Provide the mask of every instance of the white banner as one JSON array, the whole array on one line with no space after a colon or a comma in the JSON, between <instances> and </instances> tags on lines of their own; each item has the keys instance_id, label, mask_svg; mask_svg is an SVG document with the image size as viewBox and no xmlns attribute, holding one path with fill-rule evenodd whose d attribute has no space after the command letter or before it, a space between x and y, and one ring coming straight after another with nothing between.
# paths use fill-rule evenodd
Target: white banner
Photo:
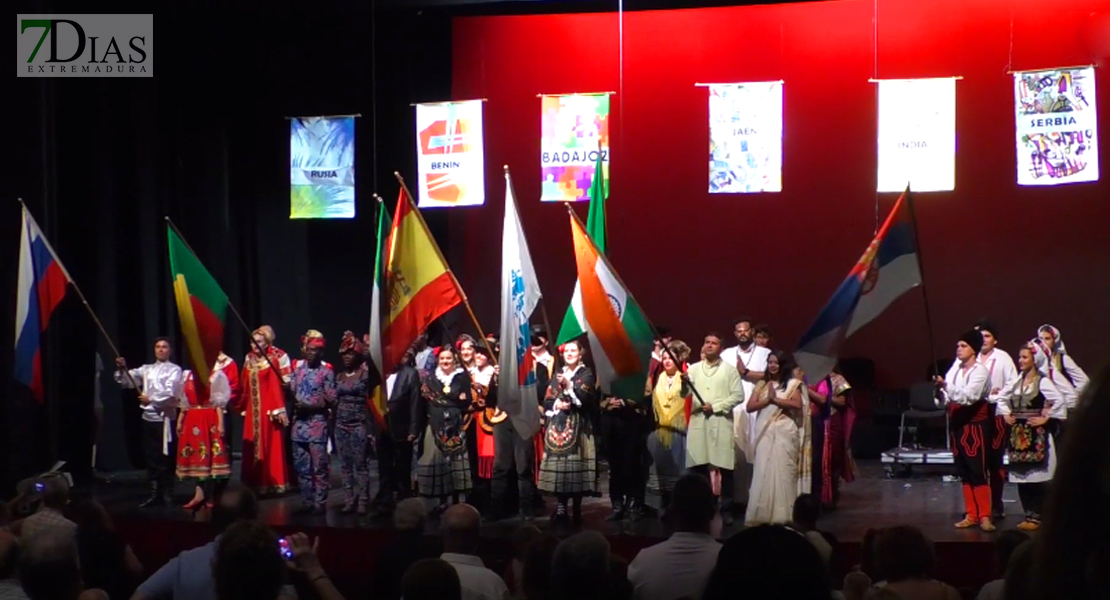
<instances>
[{"instance_id":1,"label":"white banner","mask_svg":"<svg viewBox=\"0 0 1110 600\"><path fill-rule=\"evenodd\" d=\"M781 191L783 96L783 82L758 82L709 85L709 112L710 144L709 193L748 193Z\"/></svg>"},{"instance_id":2,"label":"white banner","mask_svg":"<svg viewBox=\"0 0 1110 600\"><path fill-rule=\"evenodd\" d=\"M913 192L948 191L954 190L955 142L955 78L937 78L933 79L883 80L878 81L878 163L877 192L904 192L908 182Z\"/></svg>"},{"instance_id":3,"label":"white banner","mask_svg":"<svg viewBox=\"0 0 1110 600\"><path fill-rule=\"evenodd\" d=\"M1099 177L1095 76L1093 67L1014 72L1016 128L1017 184L1022 185L1054 185L1068 183L1097 181Z\"/></svg>"},{"instance_id":4,"label":"white banner","mask_svg":"<svg viewBox=\"0 0 1110 600\"><path fill-rule=\"evenodd\" d=\"M484 157L482 100L420 104L416 106L416 135L418 154L418 207L423 208L482 205L484 201Z\"/></svg>"}]
</instances>

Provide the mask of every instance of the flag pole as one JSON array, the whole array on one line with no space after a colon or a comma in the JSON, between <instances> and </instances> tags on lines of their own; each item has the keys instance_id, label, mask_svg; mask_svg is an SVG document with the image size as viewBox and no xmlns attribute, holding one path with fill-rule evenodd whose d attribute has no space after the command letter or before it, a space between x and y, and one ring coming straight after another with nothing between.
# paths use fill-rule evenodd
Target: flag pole
<instances>
[{"instance_id":1,"label":"flag pole","mask_svg":"<svg viewBox=\"0 0 1110 600\"><path fill-rule=\"evenodd\" d=\"M504 165L504 171L506 176L507 184L510 190L513 203L517 213L519 226L523 229L523 223L521 218L515 190L515 186L512 180L510 170L508 165ZM548 314L546 308L546 298L540 290L540 309L544 327L547 334L547 342L549 346L552 339L551 329ZM557 351L553 354L556 366L561 359L561 353Z\"/></svg>"},{"instance_id":2,"label":"flag pole","mask_svg":"<svg viewBox=\"0 0 1110 600\"><path fill-rule=\"evenodd\" d=\"M585 238L616 280L625 290L632 301L639 305L634 296L631 290L623 281L604 253L600 252L594 242L586 231L585 226L575 212L569 203L564 203L571 217L582 230L585 234ZM652 332L653 340L661 340L662 338L655 326L647 317L645 312L644 318ZM686 381L690 386L691 390L701 405L707 404L691 381ZM663 349L677 366L680 362L664 344ZM640 312L644 313L642 307Z\"/></svg>"},{"instance_id":3,"label":"flag pole","mask_svg":"<svg viewBox=\"0 0 1110 600\"><path fill-rule=\"evenodd\" d=\"M940 377L935 351L933 328L924 272L923 254L918 231L918 225L910 186L908 182L904 195L909 210L916 249L919 272L921 279L921 287L927 331L927 336L929 347L929 354L932 360L931 367L935 376Z\"/></svg>"},{"instance_id":4,"label":"flag pole","mask_svg":"<svg viewBox=\"0 0 1110 600\"><path fill-rule=\"evenodd\" d=\"M447 262L418 209L413 202L413 198L403 178L399 172L395 171L394 174L400 185L406 198L417 217L426 235L430 239L438 257L445 267L460 295L470 317L478 332L481 339L491 358L491 363L496 367L498 363L497 357L489 343L483 330L468 300L467 296Z\"/></svg>"},{"instance_id":5,"label":"flag pole","mask_svg":"<svg viewBox=\"0 0 1110 600\"><path fill-rule=\"evenodd\" d=\"M43 240L50 252L54 255L59 267L62 271L66 278L68 283L74 290L83 305L88 312L94 323L116 358L121 358L121 355L99 318L82 292L62 264L43 233ZM141 392L136 382L130 373L130 371L125 369L124 372L129 382L134 389ZM18 197L18 201L26 213L37 226L37 222L35 221L31 212L22 199Z\"/></svg>"}]
</instances>

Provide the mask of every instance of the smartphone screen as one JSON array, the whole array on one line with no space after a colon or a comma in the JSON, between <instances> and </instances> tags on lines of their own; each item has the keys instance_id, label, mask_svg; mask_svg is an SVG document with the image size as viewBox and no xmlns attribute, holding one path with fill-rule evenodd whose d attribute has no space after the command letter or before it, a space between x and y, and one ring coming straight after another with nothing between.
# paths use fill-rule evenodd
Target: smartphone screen
<instances>
[{"instance_id":1,"label":"smartphone screen","mask_svg":"<svg viewBox=\"0 0 1110 600\"><path fill-rule=\"evenodd\" d=\"M280 551L283 557L287 559L292 559L293 553L291 549L287 539L283 537L278 540L279 544Z\"/></svg>"}]
</instances>

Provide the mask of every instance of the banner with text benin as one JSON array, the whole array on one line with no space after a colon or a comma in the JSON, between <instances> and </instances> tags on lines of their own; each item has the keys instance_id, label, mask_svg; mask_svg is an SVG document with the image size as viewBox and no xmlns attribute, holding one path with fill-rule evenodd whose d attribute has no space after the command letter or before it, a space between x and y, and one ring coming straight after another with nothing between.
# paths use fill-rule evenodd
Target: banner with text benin
<instances>
[{"instance_id":1,"label":"banner with text benin","mask_svg":"<svg viewBox=\"0 0 1110 600\"><path fill-rule=\"evenodd\" d=\"M196 375L196 381L207 388L212 370L223 348L226 313L229 300L219 285L195 255L177 234L172 227L168 227L169 252L171 273L181 329L185 341L190 366Z\"/></svg>"},{"instance_id":2,"label":"banner with text benin","mask_svg":"<svg viewBox=\"0 0 1110 600\"><path fill-rule=\"evenodd\" d=\"M418 104L416 108L416 130L418 154L418 207L423 208L483 205L484 199L483 101L479 100Z\"/></svg>"},{"instance_id":3,"label":"banner with text benin","mask_svg":"<svg viewBox=\"0 0 1110 600\"><path fill-rule=\"evenodd\" d=\"M710 140L709 193L781 192L783 93L783 82L759 82L755 83L718 84L709 85L709 118Z\"/></svg>"},{"instance_id":4,"label":"banner with text benin","mask_svg":"<svg viewBox=\"0 0 1110 600\"><path fill-rule=\"evenodd\" d=\"M608 94L573 94L569 95L546 95L541 97L542 120L541 143L541 201L581 201L589 199L588 192L594 180L595 165L600 157L605 172L603 181L608 182L609 156L609 127L610 99Z\"/></svg>"},{"instance_id":5,"label":"banner with text benin","mask_svg":"<svg viewBox=\"0 0 1110 600\"><path fill-rule=\"evenodd\" d=\"M388 304L382 335L383 339L382 362L387 370L392 370L400 361L404 353L416 338L429 324L462 301L462 295L419 211L413 204L412 200L402 189L395 212L389 242L388 266L385 277L386 293Z\"/></svg>"},{"instance_id":6,"label":"banner with text benin","mask_svg":"<svg viewBox=\"0 0 1110 600\"><path fill-rule=\"evenodd\" d=\"M652 329L633 297L620 281L573 213L570 218L577 266L580 293L572 300L572 308L579 326L586 332L597 372L598 381L603 392L623 399L640 399L643 395L653 343Z\"/></svg>"},{"instance_id":7,"label":"banner with text benin","mask_svg":"<svg viewBox=\"0 0 1110 600\"><path fill-rule=\"evenodd\" d=\"M943 78L878 81L878 163L877 192L902 192L909 183L914 192L949 191L954 190L955 151L955 100L956 78Z\"/></svg>"},{"instance_id":8,"label":"banner with text benin","mask_svg":"<svg viewBox=\"0 0 1110 600\"><path fill-rule=\"evenodd\" d=\"M290 166L291 207L290 218L353 218L355 214L355 186L354 155L355 117L308 117L291 119Z\"/></svg>"},{"instance_id":9,"label":"banner with text benin","mask_svg":"<svg viewBox=\"0 0 1110 600\"><path fill-rule=\"evenodd\" d=\"M1016 128L1017 181L1018 185L1054 185L1066 183L1093 182L1099 180L1095 76L1093 67L1014 72Z\"/></svg>"}]
</instances>

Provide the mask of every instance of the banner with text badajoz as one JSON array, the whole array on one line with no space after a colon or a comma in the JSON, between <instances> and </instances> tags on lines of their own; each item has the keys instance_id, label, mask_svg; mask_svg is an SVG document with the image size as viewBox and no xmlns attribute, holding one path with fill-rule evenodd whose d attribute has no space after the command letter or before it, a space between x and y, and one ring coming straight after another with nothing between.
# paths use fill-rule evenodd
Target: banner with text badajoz
<instances>
[{"instance_id":1,"label":"banner with text badajoz","mask_svg":"<svg viewBox=\"0 0 1110 600\"><path fill-rule=\"evenodd\" d=\"M355 214L355 188L354 155L355 122L353 117L311 117L291 119L290 160L291 218L353 218Z\"/></svg>"},{"instance_id":2,"label":"banner with text badajoz","mask_svg":"<svg viewBox=\"0 0 1110 600\"><path fill-rule=\"evenodd\" d=\"M1098 157L1095 76L1093 67L1014 72L1015 92L1017 177L1018 185L1053 185L1069 183L1098 181Z\"/></svg>"},{"instance_id":3,"label":"banner with text badajoz","mask_svg":"<svg viewBox=\"0 0 1110 600\"><path fill-rule=\"evenodd\" d=\"M422 104L416 105L416 130L418 154L418 207L425 208L483 205L484 199L483 101L479 100Z\"/></svg>"},{"instance_id":4,"label":"banner with text badajoz","mask_svg":"<svg viewBox=\"0 0 1110 600\"><path fill-rule=\"evenodd\" d=\"M603 182L609 182L609 125L610 103L609 94L542 95L541 165L542 201L589 201L589 190L592 184L599 151L605 172Z\"/></svg>"},{"instance_id":5,"label":"banner with text badajoz","mask_svg":"<svg viewBox=\"0 0 1110 600\"><path fill-rule=\"evenodd\" d=\"M783 82L757 82L753 83L717 84L709 86L709 125L710 131L709 193L749 193L781 191L783 95Z\"/></svg>"}]
</instances>

